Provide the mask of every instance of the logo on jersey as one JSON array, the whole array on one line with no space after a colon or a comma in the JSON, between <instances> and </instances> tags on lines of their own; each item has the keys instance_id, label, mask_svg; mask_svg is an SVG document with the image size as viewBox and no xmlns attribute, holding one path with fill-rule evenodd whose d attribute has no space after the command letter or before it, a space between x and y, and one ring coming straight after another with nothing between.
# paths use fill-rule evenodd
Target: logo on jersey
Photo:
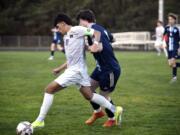
<instances>
[{"instance_id":1,"label":"logo on jersey","mask_svg":"<svg viewBox=\"0 0 180 135\"><path fill-rule=\"evenodd\" d=\"M69 39L66 39L65 42L65 46L67 46L69 42Z\"/></svg>"},{"instance_id":2,"label":"logo on jersey","mask_svg":"<svg viewBox=\"0 0 180 135\"><path fill-rule=\"evenodd\" d=\"M90 32L92 30L89 28L87 28L87 32Z\"/></svg>"},{"instance_id":3,"label":"logo on jersey","mask_svg":"<svg viewBox=\"0 0 180 135\"><path fill-rule=\"evenodd\" d=\"M174 33L177 33L177 29L174 29Z\"/></svg>"}]
</instances>

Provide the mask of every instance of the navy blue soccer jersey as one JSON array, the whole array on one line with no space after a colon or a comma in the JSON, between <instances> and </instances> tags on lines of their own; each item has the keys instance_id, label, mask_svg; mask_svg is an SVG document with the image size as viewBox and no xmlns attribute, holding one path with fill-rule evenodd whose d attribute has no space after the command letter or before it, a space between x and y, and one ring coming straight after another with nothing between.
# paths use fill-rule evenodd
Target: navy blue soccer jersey
<instances>
[{"instance_id":1,"label":"navy blue soccer jersey","mask_svg":"<svg viewBox=\"0 0 180 135\"><path fill-rule=\"evenodd\" d=\"M112 37L109 37L109 35L110 35L108 31L101 26L97 24L93 24L91 27L91 28L96 30L100 32L101 33L100 42L101 42L103 46L103 50L101 52L93 53L94 57L95 58L97 63L97 67L99 67L99 69L108 71L119 70L120 68L119 64L116 58L115 57L111 43L111 41L110 43Z\"/></svg>"},{"instance_id":2,"label":"navy blue soccer jersey","mask_svg":"<svg viewBox=\"0 0 180 135\"><path fill-rule=\"evenodd\" d=\"M166 26L165 29L164 35L167 37L166 42L167 46L167 50L170 51L177 51L179 47L179 43L180 39L179 29L175 26Z\"/></svg>"},{"instance_id":3,"label":"navy blue soccer jersey","mask_svg":"<svg viewBox=\"0 0 180 135\"><path fill-rule=\"evenodd\" d=\"M53 43L58 44L62 43L61 42L61 33L59 32L53 32Z\"/></svg>"}]
</instances>

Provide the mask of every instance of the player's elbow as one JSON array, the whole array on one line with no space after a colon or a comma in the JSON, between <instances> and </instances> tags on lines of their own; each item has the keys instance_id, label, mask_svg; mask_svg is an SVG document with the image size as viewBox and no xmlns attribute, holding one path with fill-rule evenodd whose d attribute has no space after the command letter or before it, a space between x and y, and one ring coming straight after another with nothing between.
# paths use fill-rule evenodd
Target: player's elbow
<instances>
[{"instance_id":1,"label":"player's elbow","mask_svg":"<svg viewBox=\"0 0 180 135\"><path fill-rule=\"evenodd\" d=\"M99 45L93 44L95 45L90 46L90 51L93 53L101 52L103 48L101 43L97 44Z\"/></svg>"}]
</instances>

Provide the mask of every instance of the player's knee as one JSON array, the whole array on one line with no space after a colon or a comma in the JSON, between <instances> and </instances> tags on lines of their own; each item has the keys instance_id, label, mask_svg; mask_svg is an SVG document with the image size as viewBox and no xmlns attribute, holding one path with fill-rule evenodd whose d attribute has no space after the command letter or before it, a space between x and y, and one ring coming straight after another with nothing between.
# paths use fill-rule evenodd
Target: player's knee
<instances>
[{"instance_id":1,"label":"player's knee","mask_svg":"<svg viewBox=\"0 0 180 135\"><path fill-rule=\"evenodd\" d=\"M84 98L89 101L92 99L92 96L88 94L89 95L85 95Z\"/></svg>"},{"instance_id":2,"label":"player's knee","mask_svg":"<svg viewBox=\"0 0 180 135\"><path fill-rule=\"evenodd\" d=\"M173 67L173 63L171 62L168 63L170 67Z\"/></svg>"},{"instance_id":3,"label":"player's knee","mask_svg":"<svg viewBox=\"0 0 180 135\"><path fill-rule=\"evenodd\" d=\"M90 93L86 93L84 96L85 99L90 101L92 99L93 95L93 93L89 92Z\"/></svg>"},{"instance_id":4,"label":"player's knee","mask_svg":"<svg viewBox=\"0 0 180 135\"><path fill-rule=\"evenodd\" d=\"M176 67L176 64L173 63L172 66L173 68Z\"/></svg>"},{"instance_id":5,"label":"player's knee","mask_svg":"<svg viewBox=\"0 0 180 135\"><path fill-rule=\"evenodd\" d=\"M169 63L169 67L172 67L172 65L173 64Z\"/></svg>"},{"instance_id":6,"label":"player's knee","mask_svg":"<svg viewBox=\"0 0 180 135\"><path fill-rule=\"evenodd\" d=\"M48 86L45 88L45 92L50 94L54 94L53 93L52 89Z\"/></svg>"},{"instance_id":7,"label":"player's knee","mask_svg":"<svg viewBox=\"0 0 180 135\"><path fill-rule=\"evenodd\" d=\"M50 85L49 85L45 88L45 92L50 94L54 94L55 92L54 87Z\"/></svg>"}]
</instances>

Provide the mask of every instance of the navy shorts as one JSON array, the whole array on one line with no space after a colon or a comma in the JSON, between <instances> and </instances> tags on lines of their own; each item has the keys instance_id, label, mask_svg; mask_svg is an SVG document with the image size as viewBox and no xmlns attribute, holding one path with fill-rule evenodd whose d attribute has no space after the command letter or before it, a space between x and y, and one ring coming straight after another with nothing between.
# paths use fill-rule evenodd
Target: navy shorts
<instances>
[{"instance_id":1,"label":"navy shorts","mask_svg":"<svg viewBox=\"0 0 180 135\"><path fill-rule=\"evenodd\" d=\"M52 42L57 45L60 44L61 44L61 40L59 39L55 40L52 41Z\"/></svg>"},{"instance_id":2,"label":"navy shorts","mask_svg":"<svg viewBox=\"0 0 180 135\"><path fill-rule=\"evenodd\" d=\"M120 68L119 70L110 71L104 70L101 71L96 67L92 74L91 73L91 78L94 80L99 82L99 86L102 91L107 91L111 92L115 89L116 85L121 73L121 72Z\"/></svg>"},{"instance_id":3,"label":"navy shorts","mask_svg":"<svg viewBox=\"0 0 180 135\"><path fill-rule=\"evenodd\" d=\"M168 59L172 59L173 58L177 59L178 57L178 51L168 51Z\"/></svg>"}]
</instances>

